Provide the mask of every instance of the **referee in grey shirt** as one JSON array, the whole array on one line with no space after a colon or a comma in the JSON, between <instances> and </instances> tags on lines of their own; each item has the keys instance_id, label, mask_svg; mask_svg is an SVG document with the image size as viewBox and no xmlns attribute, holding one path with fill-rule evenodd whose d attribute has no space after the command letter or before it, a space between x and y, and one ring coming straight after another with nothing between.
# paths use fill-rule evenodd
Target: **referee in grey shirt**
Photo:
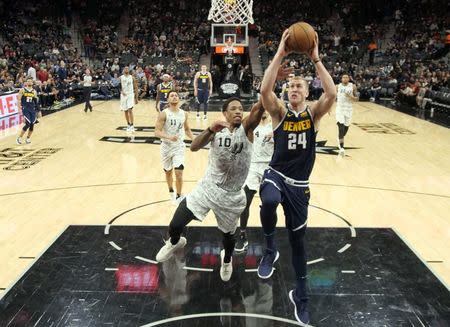
<instances>
[{"instance_id":1,"label":"referee in grey shirt","mask_svg":"<svg viewBox=\"0 0 450 327\"><path fill-rule=\"evenodd\" d=\"M87 112L88 108L92 113L92 106L90 103L91 94L92 90L92 77L89 69L86 69L85 74L83 80L83 93L85 102L85 106L84 111Z\"/></svg>"}]
</instances>

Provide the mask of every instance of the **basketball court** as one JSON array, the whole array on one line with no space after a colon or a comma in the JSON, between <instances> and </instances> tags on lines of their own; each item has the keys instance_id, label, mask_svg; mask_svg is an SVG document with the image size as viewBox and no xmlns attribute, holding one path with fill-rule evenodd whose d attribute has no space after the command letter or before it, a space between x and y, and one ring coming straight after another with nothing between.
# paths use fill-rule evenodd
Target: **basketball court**
<instances>
[{"instance_id":1,"label":"basketball court","mask_svg":"<svg viewBox=\"0 0 450 327\"><path fill-rule=\"evenodd\" d=\"M229 283L223 283L219 276L220 235L212 214L202 223L192 223L187 231L188 245L172 260L160 265L154 261L175 208L170 201L161 165L158 140L153 137L156 114L153 101L141 101L134 109L137 132L127 134L118 101L94 102L93 113L85 113L80 105L43 117L37 126L30 145L15 145L17 126L4 131L0 139L1 163L0 220L1 271L0 278L0 326L257 326L297 326L287 294L294 282L282 211L279 214L277 238L281 254L273 277L267 282L259 279L255 271L262 253L264 242L259 220L259 197L250 208L249 250L244 254L235 256L233 277ZM450 279L449 253L450 171L450 133L448 129L373 103L355 103L353 123L346 138L346 158L338 158L337 135L334 111L322 119L318 136L316 164L311 177L311 201L307 241L311 318L312 326L448 326L450 305L448 286ZM192 153L187 149L183 193L189 193L206 169L208 150ZM198 132L205 129L221 112L210 113L207 121L197 120L191 111L190 127Z\"/></svg>"}]
</instances>

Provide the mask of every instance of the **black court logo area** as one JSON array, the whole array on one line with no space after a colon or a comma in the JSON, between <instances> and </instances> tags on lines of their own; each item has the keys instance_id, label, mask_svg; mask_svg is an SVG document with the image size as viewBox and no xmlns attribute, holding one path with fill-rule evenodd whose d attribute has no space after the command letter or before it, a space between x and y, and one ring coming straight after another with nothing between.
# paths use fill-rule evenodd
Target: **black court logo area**
<instances>
[{"instance_id":1,"label":"black court logo area","mask_svg":"<svg viewBox=\"0 0 450 327\"><path fill-rule=\"evenodd\" d=\"M415 132L399 126L393 123L353 123L353 125L354 125L367 132L367 133L386 134L394 134L411 135L416 134Z\"/></svg>"},{"instance_id":2,"label":"black court logo area","mask_svg":"<svg viewBox=\"0 0 450 327\"><path fill-rule=\"evenodd\" d=\"M46 158L59 151L63 148L53 148L31 149L10 148L6 148L0 151L0 166L3 166L3 170L15 171L18 170L24 170L29 168L37 164Z\"/></svg>"}]
</instances>

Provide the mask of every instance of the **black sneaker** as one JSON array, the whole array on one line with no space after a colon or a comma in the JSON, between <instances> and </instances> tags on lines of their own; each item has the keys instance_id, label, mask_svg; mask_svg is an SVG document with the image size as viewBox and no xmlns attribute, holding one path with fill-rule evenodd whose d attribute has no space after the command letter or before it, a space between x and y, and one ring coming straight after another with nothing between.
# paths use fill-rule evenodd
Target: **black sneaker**
<instances>
[{"instance_id":1,"label":"black sneaker","mask_svg":"<svg viewBox=\"0 0 450 327\"><path fill-rule=\"evenodd\" d=\"M246 233L245 232L241 232L239 237L235 245L235 251L238 252L242 252L247 250L248 246L248 241L246 237Z\"/></svg>"},{"instance_id":2,"label":"black sneaker","mask_svg":"<svg viewBox=\"0 0 450 327\"><path fill-rule=\"evenodd\" d=\"M296 319L301 325L302 326L309 326L309 313L307 310L307 301L303 301L296 297L295 293L295 289L294 289L289 292L289 297L291 301L294 305L294 315Z\"/></svg>"}]
</instances>

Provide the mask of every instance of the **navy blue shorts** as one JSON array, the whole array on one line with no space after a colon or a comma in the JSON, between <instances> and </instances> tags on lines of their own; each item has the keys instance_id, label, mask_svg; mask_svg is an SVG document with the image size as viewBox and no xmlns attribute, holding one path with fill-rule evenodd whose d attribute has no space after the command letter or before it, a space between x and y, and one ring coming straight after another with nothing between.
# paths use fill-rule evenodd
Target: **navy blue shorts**
<instances>
[{"instance_id":1,"label":"navy blue shorts","mask_svg":"<svg viewBox=\"0 0 450 327\"><path fill-rule=\"evenodd\" d=\"M269 185L270 185L276 189L281 193L281 202L284 211L286 228L288 228L294 231L298 230L306 226L308 214L308 208L310 196L310 190L307 182L299 182L285 178L270 168L265 170L260 188L260 194L263 189Z\"/></svg>"},{"instance_id":2,"label":"navy blue shorts","mask_svg":"<svg viewBox=\"0 0 450 327\"><path fill-rule=\"evenodd\" d=\"M24 119L30 124L34 124L36 121L36 111L33 109L24 109L23 112Z\"/></svg>"},{"instance_id":3,"label":"navy blue shorts","mask_svg":"<svg viewBox=\"0 0 450 327\"><path fill-rule=\"evenodd\" d=\"M197 95L197 99L200 104L204 103L206 104L209 98L209 91L207 90L203 90L199 89Z\"/></svg>"}]
</instances>

